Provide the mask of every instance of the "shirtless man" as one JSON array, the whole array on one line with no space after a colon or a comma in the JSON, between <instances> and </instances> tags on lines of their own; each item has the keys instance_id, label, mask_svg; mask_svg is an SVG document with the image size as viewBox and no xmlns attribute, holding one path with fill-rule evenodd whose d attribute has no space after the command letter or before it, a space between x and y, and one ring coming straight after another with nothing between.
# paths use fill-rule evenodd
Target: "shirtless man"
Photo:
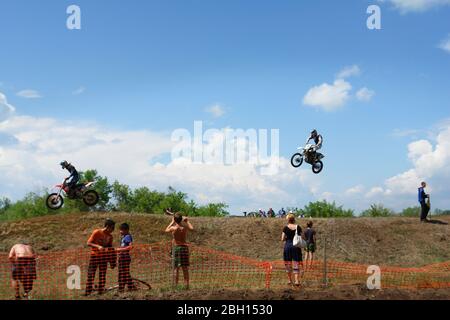
<instances>
[{"instance_id":1,"label":"shirtless man","mask_svg":"<svg viewBox=\"0 0 450 320\"><path fill-rule=\"evenodd\" d=\"M174 269L175 285L178 285L179 277L179 269L182 268L185 282L186 289L189 289L189 251L188 244L186 240L188 231L194 230L193 225L189 222L187 217L183 218L180 213L174 213L174 214L169 211L173 216L172 220L168 227L166 228L165 233L171 233L173 237L172 244L173 247L172 252L173 265Z\"/></svg>"},{"instance_id":2,"label":"shirtless man","mask_svg":"<svg viewBox=\"0 0 450 320\"><path fill-rule=\"evenodd\" d=\"M28 299L29 295L32 290L33 286L33 281L36 280L36 254L33 248L29 245L25 243L20 243L22 244L17 244L12 247L9 254L9 260L12 265L12 279L11 284L15 291L15 297L17 300L21 299L20 290L20 284L21 282L24 290L24 298Z\"/></svg>"}]
</instances>

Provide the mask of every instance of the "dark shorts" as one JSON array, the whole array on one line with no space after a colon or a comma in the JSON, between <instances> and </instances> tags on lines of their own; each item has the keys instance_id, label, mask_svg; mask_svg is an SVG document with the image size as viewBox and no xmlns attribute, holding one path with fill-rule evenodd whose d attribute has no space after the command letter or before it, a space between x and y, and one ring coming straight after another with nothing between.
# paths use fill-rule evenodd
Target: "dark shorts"
<instances>
[{"instance_id":1,"label":"dark shorts","mask_svg":"<svg viewBox=\"0 0 450 320\"><path fill-rule=\"evenodd\" d=\"M37 276L36 269L36 260L33 258L18 258L16 262L14 264L13 262L12 271L12 279L16 281L29 281L36 280Z\"/></svg>"},{"instance_id":2,"label":"dark shorts","mask_svg":"<svg viewBox=\"0 0 450 320\"><path fill-rule=\"evenodd\" d=\"M309 243L308 245L307 243L306 249L305 247L306 252L315 253L316 249L316 247L315 243Z\"/></svg>"},{"instance_id":3,"label":"dark shorts","mask_svg":"<svg viewBox=\"0 0 450 320\"><path fill-rule=\"evenodd\" d=\"M186 246L174 246L173 249L174 256L173 257L174 268L183 267L189 267L189 248Z\"/></svg>"},{"instance_id":4,"label":"dark shorts","mask_svg":"<svg viewBox=\"0 0 450 320\"><path fill-rule=\"evenodd\" d=\"M293 245L292 241L287 241L284 248L283 257L285 262L290 262L292 261L297 262L301 262L302 260L302 253L300 248L293 246Z\"/></svg>"}]
</instances>

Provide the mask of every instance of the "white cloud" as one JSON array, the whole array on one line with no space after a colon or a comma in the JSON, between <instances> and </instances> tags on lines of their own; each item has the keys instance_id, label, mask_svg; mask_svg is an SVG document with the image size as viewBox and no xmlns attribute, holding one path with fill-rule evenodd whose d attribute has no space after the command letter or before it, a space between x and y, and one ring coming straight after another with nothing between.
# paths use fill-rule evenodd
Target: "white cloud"
<instances>
[{"instance_id":1,"label":"white cloud","mask_svg":"<svg viewBox=\"0 0 450 320\"><path fill-rule=\"evenodd\" d=\"M9 117L15 112L15 108L10 104L8 103L7 98L4 94L0 92L0 122L4 121L5 120Z\"/></svg>"},{"instance_id":2,"label":"white cloud","mask_svg":"<svg viewBox=\"0 0 450 320\"><path fill-rule=\"evenodd\" d=\"M378 197L384 193L384 189L380 187L372 187L369 192L366 193L365 197L368 198L374 198Z\"/></svg>"},{"instance_id":3,"label":"white cloud","mask_svg":"<svg viewBox=\"0 0 450 320\"><path fill-rule=\"evenodd\" d=\"M348 196L358 195L363 193L365 189L366 188L362 185L359 185L352 187L346 190L345 193Z\"/></svg>"},{"instance_id":4,"label":"white cloud","mask_svg":"<svg viewBox=\"0 0 450 320\"><path fill-rule=\"evenodd\" d=\"M18 92L17 91L17 96L28 99L31 99L42 98L41 94L37 91L36 90L26 89L27 90L22 90Z\"/></svg>"},{"instance_id":5,"label":"white cloud","mask_svg":"<svg viewBox=\"0 0 450 320\"><path fill-rule=\"evenodd\" d=\"M447 52L448 53L450 53L450 35L440 43L439 48Z\"/></svg>"},{"instance_id":6,"label":"white cloud","mask_svg":"<svg viewBox=\"0 0 450 320\"><path fill-rule=\"evenodd\" d=\"M356 65L344 67L336 76L336 79L333 84L325 83L322 84L309 89L303 99L303 104L306 105L322 109L326 111L334 111L345 105L353 96L358 100L364 102L369 102L376 93L366 87L361 88L354 96L352 93L352 85L345 79L352 77L361 75L361 69Z\"/></svg>"},{"instance_id":7,"label":"white cloud","mask_svg":"<svg viewBox=\"0 0 450 320\"><path fill-rule=\"evenodd\" d=\"M418 140L413 142L408 145L408 157L413 167L404 172L386 179L384 188L376 187L371 194L383 193L388 196L408 195L409 196L416 194L418 185L424 180L431 180L430 186L437 190L443 190L443 194L448 194L450 190L448 183L448 179L450 179L450 124L447 128L443 128L437 135L435 146L429 140Z\"/></svg>"},{"instance_id":8,"label":"white cloud","mask_svg":"<svg viewBox=\"0 0 450 320\"><path fill-rule=\"evenodd\" d=\"M326 111L332 111L337 109L343 106L349 100L350 96L350 92L352 88L351 84L346 81L342 79L336 79L333 84L324 83L322 85L311 88L306 94L303 99L303 104L310 106L320 108Z\"/></svg>"},{"instance_id":9,"label":"white cloud","mask_svg":"<svg viewBox=\"0 0 450 320\"><path fill-rule=\"evenodd\" d=\"M359 76L361 73L359 66L355 65L351 65L353 66L348 66L342 69L336 76L337 79L344 79L355 76Z\"/></svg>"},{"instance_id":10,"label":"white cloud","mask_svg":"<svg viewBox=\"0 0 450 320\"><path fill-rule=\"evenodd\" d=\"M392 4L398 10L403 13L414 12L422 12L434 8L447 5L450 5L450 0L379 0L379 2L388 2Z\"/></svg>"},{"instance_id":11,"label":"white cloud","mask_svg":"<svg viewBox=\"0 0 450 320\"><path fill-rule=\"evenodd\" d=\"M79 95L85 92L86 90L86 88L82 86L78 88L71 93L74 95Z\"/></svg>"},{"instance_id":12,"label":"white cloud","mask_svg":"<svg viewBox=\"0 0 450 320\"><path fill-rule=\"evenodd\" d=\"M205 109L205 112L210 113L214 118L218 118L222 117L225 113L225 111L224 107L218 104L215 104Z\"/></svg>"},{"instance_id":13,"label":"white cloud","mask_svg":"<svg viewBox=\"0 0 450 320\"><path fill-rule=\"evenodd\" d=\"M368 102L372 99L375 94L375 92L365 87L361 89L356 93L356 97L359 101Z\"/></svg>"},{"instance_id":14,"label":"white cloud","mask_svg":"<svg viewBox=\"0 0 450 320\"><path fill-rule=\"evenodd\" d=\"M147 186L153 189L165 190L169 185L188 193L190 197L201 203L222 201L231 205L233 215L259 207L296 205L299 200L298 191L302 190L301 201L306 202L320 187L320 177L313 176L309 168L294 170L287 159L279 157L280 169L277 175L263 175L257 165L247 163L226 165L218 163L208 164L197 164L181 159L170 160L170 153L174 145L168 133L154 132L146 130L112 130L98 124L60 121L56 119L24 116L11 116L8 121L0 123L0 135L11 138L13 142L0 146L0 194L9 195L15 198L22 197L26 192L49 187L58 182L66 175L57 164L61 161L68 160L75 164L80 171L95 168L100 174L108 177L112 180L117 179L134 187ZM211 139L205 145L220 143L219 139ZM167 161L158 160L167 155Z\"/></svg>"}]
</instances>

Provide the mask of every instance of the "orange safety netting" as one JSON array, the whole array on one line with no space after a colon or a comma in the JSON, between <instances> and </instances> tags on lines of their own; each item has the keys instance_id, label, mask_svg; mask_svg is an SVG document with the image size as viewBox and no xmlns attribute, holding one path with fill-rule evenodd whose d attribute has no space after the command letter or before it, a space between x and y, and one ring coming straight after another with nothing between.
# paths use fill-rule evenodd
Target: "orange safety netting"
<instances>
[{"instance_id":1,"label":"orange safety netting","mask_svg":"<svg viewBox=\"0 0 450 320\"><path fill-rule=\"evenodd\" d=\"M34 261L20 261L13 265L5 254L0 254L0 299L14 299L14 289L10 286L14 268L14 278L29 287L33 284L32 295L33 299L81 299L85 293L103 292L107 293L122 289L129 289L165 291L174 289L185 284L183 270L189 270L189 283L191 289L257 289L286 287L287 280L284 261L263 262L193 245L185 248L173 247L170 242L134 246L130 255L119 253L113 249L92 257L90 250L81 249L50 253L41 255ZM381 288L450 288L450 261L421 268L381 267ZM321 286L325 284L332 286L351 284L365 285L369 276L367 272L368 265L316 260L311 266L301 268L301 281L303 286ZM175 274L177 269L179 274L178 286Z\"/></svg>"}]
</instances>

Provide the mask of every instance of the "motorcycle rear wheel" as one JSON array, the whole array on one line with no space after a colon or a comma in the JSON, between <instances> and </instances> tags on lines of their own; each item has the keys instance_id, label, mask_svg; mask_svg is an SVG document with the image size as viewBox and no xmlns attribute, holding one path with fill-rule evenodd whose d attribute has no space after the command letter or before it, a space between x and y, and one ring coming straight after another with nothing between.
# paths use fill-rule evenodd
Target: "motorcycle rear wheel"
<instances>
[{"instance_id":1,"label":"motorcycle rear wheel","mask_svg":"<svg viewBox=\"0 0 450 320\"><path fill-rule=\"evenodd\" d=\"M312 166L312 169L313 173L318 174L323 170L323 162L319 160L320 161L315 162Z\"/></svg>"},{"instance_id":2,"label":"motorcycle rear wheel","mask_svg":"<svg viewBox=\"0 0 450 320\"><path fill-rule=\"evenodd\" d=\"M46 205L49 209L53 210L57 210L59 209L63 206L64 202L64 200L62 196L57 194L58 193L53 193L49 195L46 200Z\"/></svg>"},{"instance_id":3,"label":"motorcycle rear wheel","mask_svg":"<svg viewBox=\"0 0 450 320\"><path fill-rule=\"evenodd\" d=\"M291 164L294 168L298 168L299 167L303 164L303 159L304 161L302 154L298 153L297 153L293 155L291 159Z\"/></svg>"},{"instance_id":4,"label":"motorcycle rear wheel","mask_svg":"<svg viewBox=\"0 0 450 320\"><path fill-rule=\"evenodd\" d=\"M88 206L95 206L99 201L99 197L98 193L94 190L87 190L83 195L83 202Z\"/></svg>"}]
</instances>

